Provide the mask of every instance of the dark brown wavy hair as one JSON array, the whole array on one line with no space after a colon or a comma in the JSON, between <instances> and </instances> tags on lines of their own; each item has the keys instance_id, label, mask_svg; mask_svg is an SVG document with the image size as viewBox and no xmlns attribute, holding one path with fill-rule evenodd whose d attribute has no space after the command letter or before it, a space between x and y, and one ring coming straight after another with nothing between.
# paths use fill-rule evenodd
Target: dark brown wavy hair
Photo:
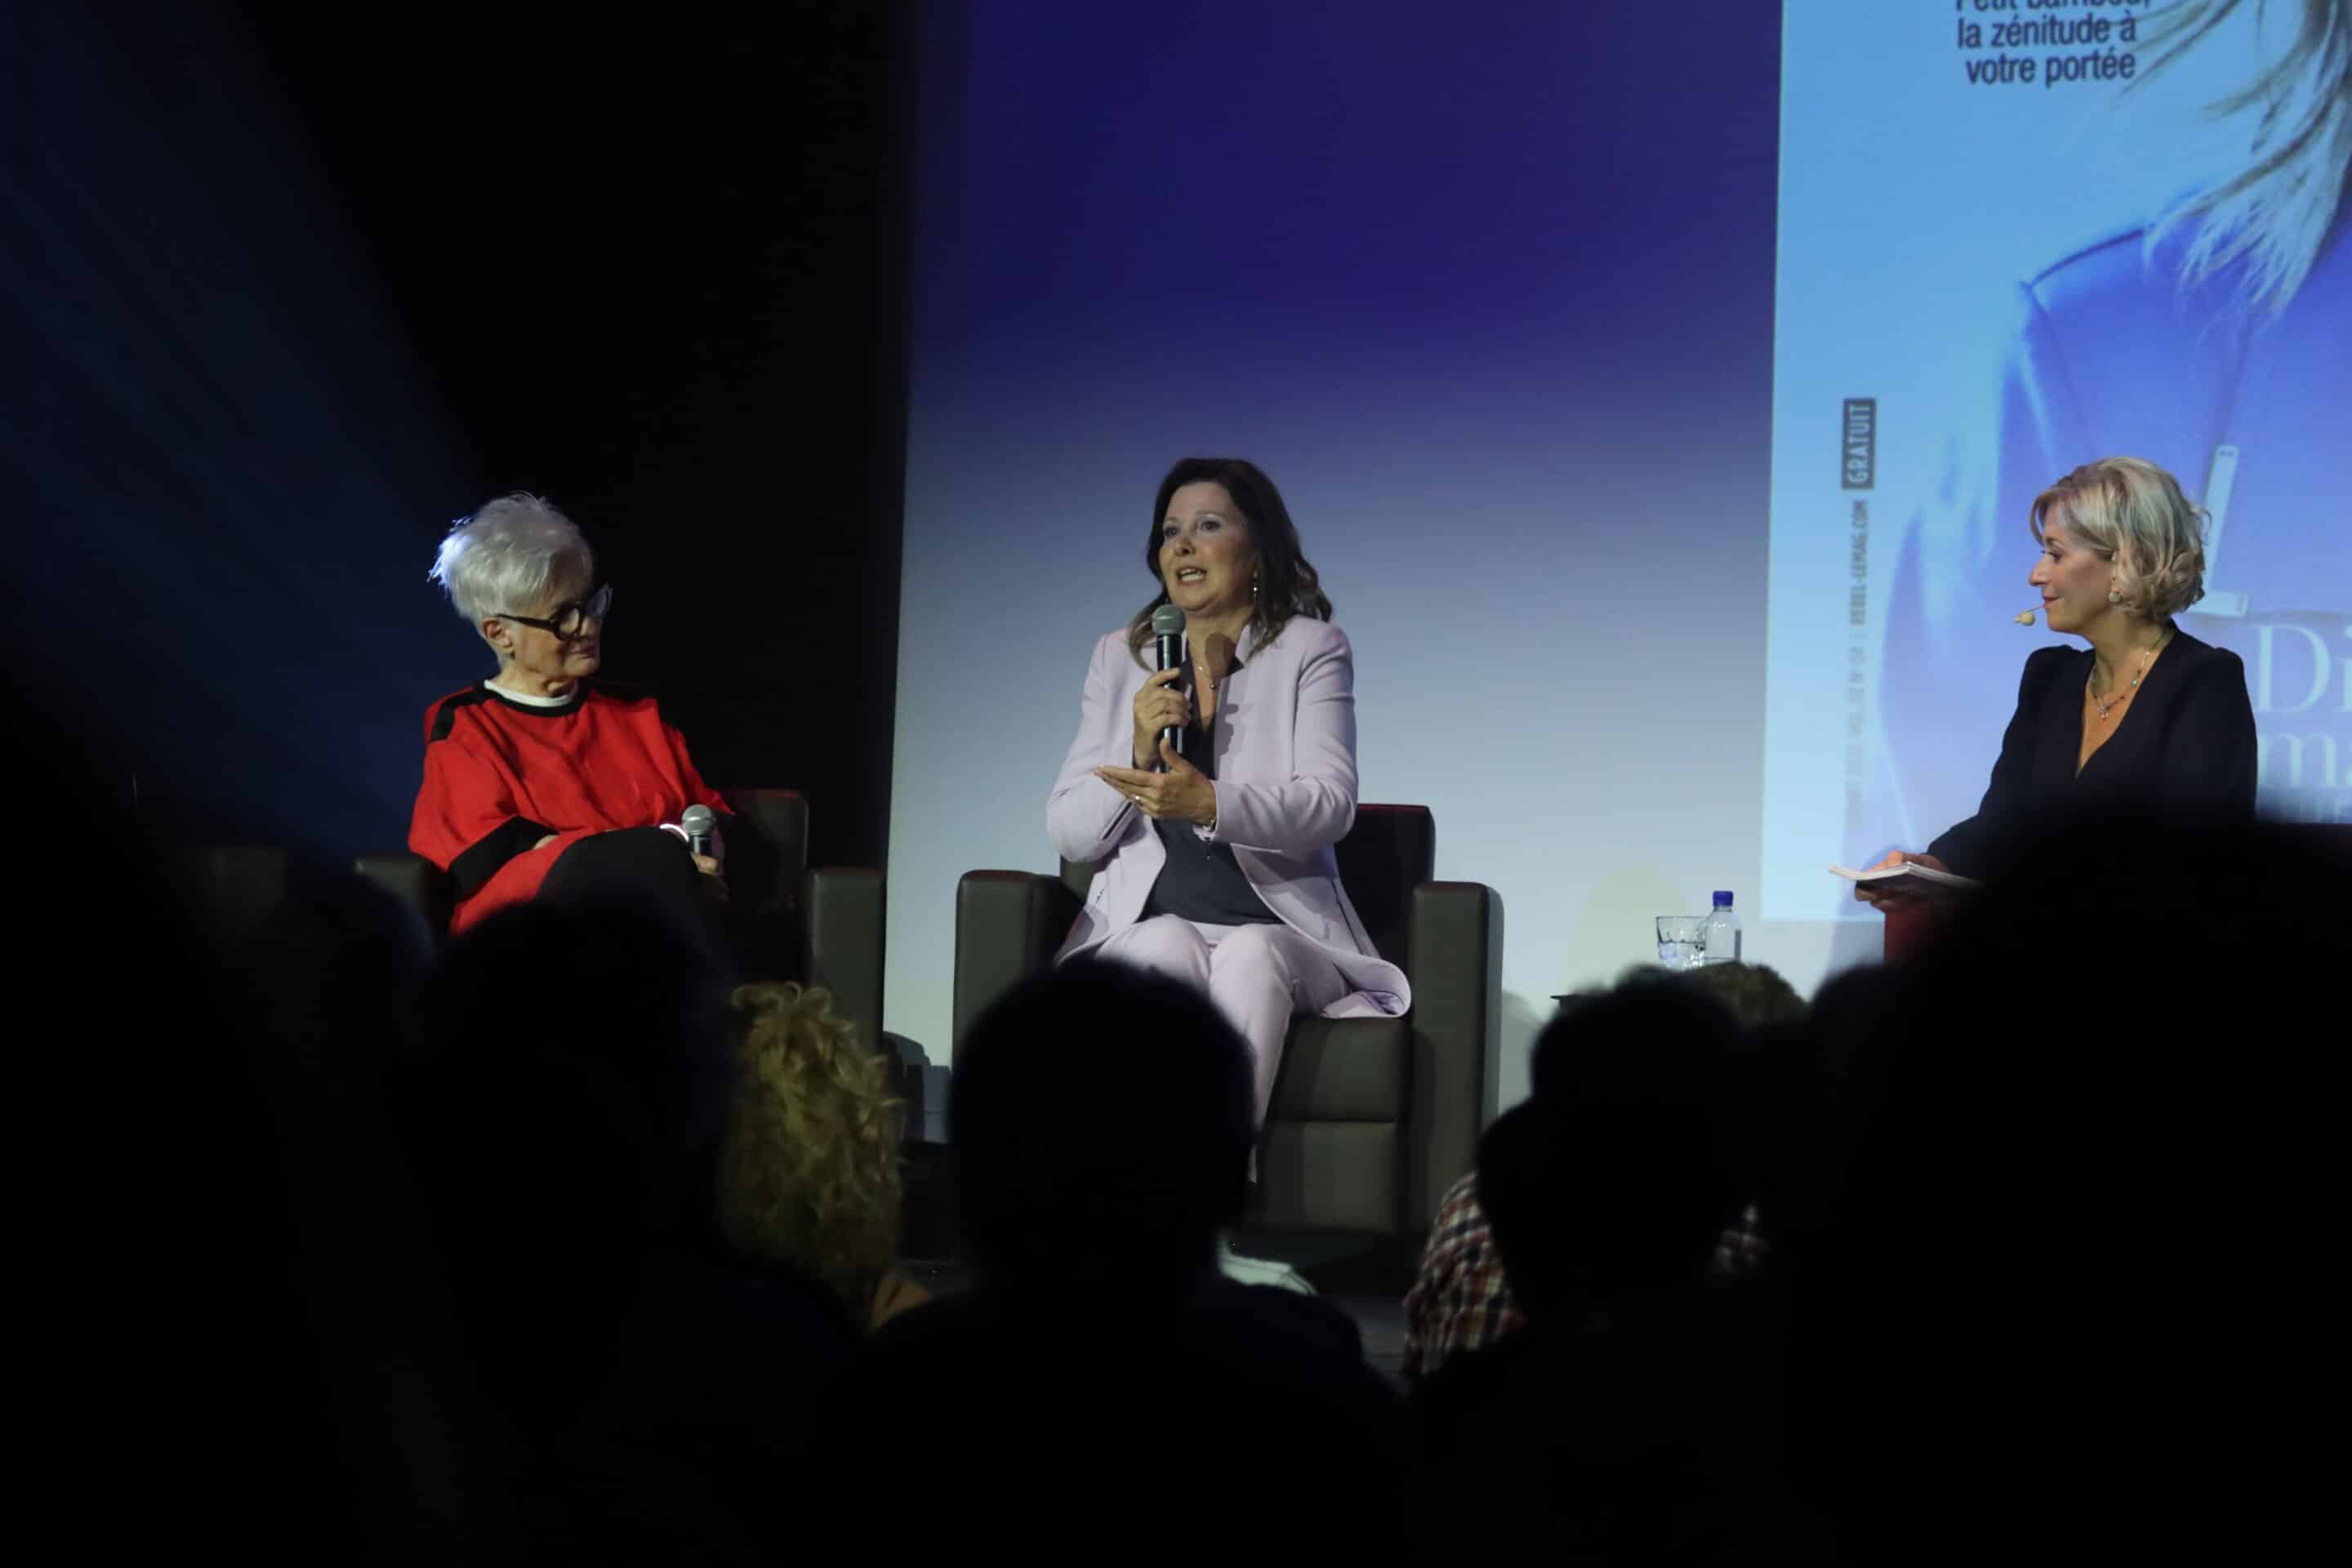
<instances>
[{"instance_id":1,"label":"dark brown wavy hair","mask_svg":"<svg viewBox=\"0 0 2352 1568\"><path fill-rule=\"evenodd\" d=\"M1240 458L1190 458L1177 462L1160 484L1153 507L1144 556L1148 571L1161 589L1131 618L1128 638L1131 652L1140 664L1153 611L1170 601L1160 569L1160 531L1170 501L1179 488L1209 481L1223 486L1248 524L1256 563L1258 587L1251 623L1258 647L1268 646L1293 617L1301 614L1328 622L1334 608L1320 588L1318 574L1303 554L1297 531L1273 480L1254 464Z\"/></svg>"}]
</instances>

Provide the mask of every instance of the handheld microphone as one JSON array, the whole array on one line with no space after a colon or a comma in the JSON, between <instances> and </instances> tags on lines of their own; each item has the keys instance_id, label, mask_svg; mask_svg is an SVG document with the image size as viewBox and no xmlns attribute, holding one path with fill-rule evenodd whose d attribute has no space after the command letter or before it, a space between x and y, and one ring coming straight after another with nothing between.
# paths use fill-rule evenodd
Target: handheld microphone
<instances>
[{"instance_id":1,"label":"handheld microphone","mask_svg":"<svg viewBox=\"0 0 2352 1568\"><path fill-rule=\"evenodd\" d=\"M685 834L691 852L698 856L709 856L715 826L715 814L707 805L697 805L688 806L682 814L679 824Z\"/></svg>"},{"instance_id":2,"label":"handheld microphone","mask_svg":"<svg viewBox=\"0 0 2352 1568\"><path fill-rule=\"evenodd\" d=\"M1183 660L1183 636L1187 620L1185 612L1171 603L1157 607L1150 619L1156 644L1156 669L1162 670L1181 667ZM1160 738L1181 756L1186 747L1182 726L1162 728ZM1164 771L1164 763L1154 762L1155 771Z\"/></svg>"}]
</instances>

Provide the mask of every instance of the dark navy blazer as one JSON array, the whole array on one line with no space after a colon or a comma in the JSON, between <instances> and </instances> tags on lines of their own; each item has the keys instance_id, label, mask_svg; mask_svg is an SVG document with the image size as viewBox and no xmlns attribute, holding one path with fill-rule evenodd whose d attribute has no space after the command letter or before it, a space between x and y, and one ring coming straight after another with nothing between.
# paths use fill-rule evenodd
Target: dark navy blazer
<instances>
[{"instance_id":1,"label":"dark navy blazer","mask_svg":"<svg viewBox=\"0 0 2352 1568\"><path fill-rule=\"evenodd\" d=\"M1981 876L1997 859L2005 838L2055 813L2110 803L2137 812L2200 819L2252 820L2258 762L2253 717L2242 658L2182 632L2157 658L2113 734L2076 773L2083 737L2084 687L2094 659L2090 649L2054 646L2036 650L2026 662L2018 697L1987 792L1975 816L1949 828L1928 849L1956 873Z\"/></svg>"}]
</instances>

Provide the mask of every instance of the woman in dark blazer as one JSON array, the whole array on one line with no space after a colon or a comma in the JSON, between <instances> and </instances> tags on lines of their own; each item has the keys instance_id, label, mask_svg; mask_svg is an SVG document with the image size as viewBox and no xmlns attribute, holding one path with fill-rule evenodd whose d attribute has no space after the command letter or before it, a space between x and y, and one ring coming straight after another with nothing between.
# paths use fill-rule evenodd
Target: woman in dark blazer
<instances>
[{"instance_id":1,"label":"woman in dark blazer","mask_svg":"<svg viewBox=\"0 0 2352 1568\"><path fill-rule=\"evenodd\" d=\"M2139 458L2112 458L2078 468L2035 498L2030 524L2043 550L2028 580L2040 589L2050 629L2084 638L2089 648L2047 647L2030 655L1990 785L1976 814L1936 838L1926 854L1892 851L1880 865L1916 862L1971 876L1990 870L2004 839L2042 814L2105 803L2164 816L2244 820L2252 816L2258 769L2254 724L2241 658L2179 631L2173 617L2203 596L2202 516L2169 473ZM1884 908L1901 903L1906 895L1863 884L1855 897Z\"/></svg>"}]
</instances>

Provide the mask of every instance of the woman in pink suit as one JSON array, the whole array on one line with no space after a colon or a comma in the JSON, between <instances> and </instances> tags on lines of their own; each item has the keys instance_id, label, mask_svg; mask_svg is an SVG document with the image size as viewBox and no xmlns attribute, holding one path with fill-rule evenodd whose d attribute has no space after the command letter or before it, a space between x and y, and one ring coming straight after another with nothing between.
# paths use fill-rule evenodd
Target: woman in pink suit
<instances>
[{"instance_id":1,"label":"woman in pink suit","mask_svg":"<svg viewBox=\"0 0 2352 1568\"><path fill-rule=\"evenodd\" d=\"M1402 1013L1411 1001L1406 976L1379 955L1339 880L1332 847L1351 826L1357 802L1352 655L1273 481L1245 460L1192 458L1178 463L1159 486L1144 560L1160 592L1127 624L1095 645L1078 727L1046 806L1049 831L1062 857L1098 868L1060 961L1087 953L1174 975L1203 989L1247 1039L1255 1059L1257 1121L1263 1127L1290 1020L1300 1013L1339 1016ZM1153 611L1171 604L1186 614L1185 659L1167 671L1149 668ZM1161 739L1171 728L1185 731L1181 749Z\"/></svg>"}]
</instances>

